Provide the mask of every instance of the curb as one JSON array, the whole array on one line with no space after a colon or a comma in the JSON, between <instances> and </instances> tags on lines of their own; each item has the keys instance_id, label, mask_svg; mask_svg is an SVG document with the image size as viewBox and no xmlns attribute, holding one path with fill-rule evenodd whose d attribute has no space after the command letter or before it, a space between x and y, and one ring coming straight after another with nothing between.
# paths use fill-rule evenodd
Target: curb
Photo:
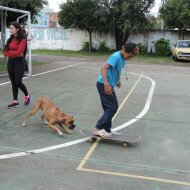
<instances>
[{"instance_id":1,"label":"curb","mask_svg":"<svg viewBox=\"0 0 190 190\"><path fill-rule=\"evenodd\" d=\"M8 73L0 73L0 78L3 77L7 77L8 75Z\"/></svg>"}]
</instances>

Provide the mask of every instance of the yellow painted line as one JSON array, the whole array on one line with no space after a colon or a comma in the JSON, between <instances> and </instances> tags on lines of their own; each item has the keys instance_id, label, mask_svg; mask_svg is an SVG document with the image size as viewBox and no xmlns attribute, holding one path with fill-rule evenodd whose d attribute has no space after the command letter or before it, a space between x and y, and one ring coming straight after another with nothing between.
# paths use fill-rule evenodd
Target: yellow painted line
<instances>
[{"instance_id":1,"label":"yellow painted line","mask_svg":"<svg viewBox=\"0 0 190 190\"><path fill-rule=\"evenodd\" d=\"M81 168L83 169L79 169L82 171L94 173L104 174L116 176L125 177L134 178L136 179L147 180L160 182L174 184L179 185L190 186L190 182L178 181L166 179L161 178L151 177L145 176L135 175L124 173L120 173L107 171L99 170L90 169L86 168Z\"/></svg>"},{"instance_id":2,"label":"yellow painted line","mask_svg":"<svg viewBox=\"0 0 190 190\"><path fill-rule=\"evenodd\" d=\"M91 147L85 156L82 160L77 168L77 170L81 170L84 166L87 161L90 157L98 144L100 142L101 138L98 138ZM121 109L124 105L127 100L132 93L135 88L142 77L143 75L142 73L139 78L133 86L129 93L128 94L119 107L118 110L112 119L112 122L118 114Z\"/></svg>"},{"instance_id":3,"label":"yellow painted line","mask_svg":"<svg viewBox=\"0 0 190 190\"><path fill-rule=\"evenodd\" d=\"M133 86L132 88L123 101L120 105L116 113L112 119L113 122L114 120L124 105L134 90L138 83L141 79L143 77L143 73L142 73L139 78Z\"/></svg>"},{"instance_id":4,"label":"yellow painted line","mask_svg":"<svg viewBox=\"0 0 190 190\"><path fill-rule=\"evenodd\" d=\"M97 138L96 140L91 147L85 156L82 160L77 168L77 170L82 170L83 168L83 167L93 152L98 144L101 138Z\"/></svg>"}]
</instances>

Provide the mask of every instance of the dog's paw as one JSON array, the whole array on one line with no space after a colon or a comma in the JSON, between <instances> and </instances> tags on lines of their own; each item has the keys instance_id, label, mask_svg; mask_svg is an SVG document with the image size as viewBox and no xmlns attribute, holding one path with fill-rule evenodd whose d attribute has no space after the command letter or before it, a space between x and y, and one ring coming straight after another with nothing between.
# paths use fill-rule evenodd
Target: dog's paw
<instances>
[{"instance_id":1,"label":"dog's paw","mask_svg":"<svg viewBox=\"0 0 190 190\"><path fill-rule=\"evenodd\" d=\"M23 122L22 127L25 127L27 125L24 123Z\"/></svg>"},{"instance_id":2,"label":"dog's paw","mask_svg":"<svg viewBox=\"0 0 190 190\"><path fill-rule=\"evenodd\" d=\"M48 125L48 121L44 121L44 125Z\"/></svg>"},{"instance_id":3,"label":"dog's paw","mask_svg":"<svg viewBox=\"0 0 190 190\"><path fill-rule=\"evenodd\" d=\"M61 136L63 136L63 133L61 132L59 132L57 133Z\"/></svg>"}]
</instances>

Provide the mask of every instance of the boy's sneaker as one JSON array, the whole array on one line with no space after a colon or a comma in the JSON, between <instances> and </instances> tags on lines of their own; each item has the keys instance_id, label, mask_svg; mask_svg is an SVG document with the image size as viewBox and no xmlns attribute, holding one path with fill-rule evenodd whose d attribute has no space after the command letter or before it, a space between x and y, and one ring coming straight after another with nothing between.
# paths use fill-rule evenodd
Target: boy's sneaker
<instances>
[{"instance_id":1,"label":"boy's sneaker","mask_svg":"<svg viewBox=\"0 0 190 190\"><path fill-rule=\"evenodd\" d=\"M111 131L111 134L116 135L122 135L122 133L114 131Z\"/></svg>"},{"instance_id":2,"label":"boy's sneaker","mask_svg":"<svg viewBox=\"0 0 190 190\"><path fill-rule=\"evenodd\" d=\"M111 138L112 136L112 134L107 132L103 129L99 130L96 128L94 128L93 131L94 134L104 138Z\"/></svg>"},{"instance_id":3,"label":"boy's sneaker","mask_svg":"<svg viewBox=\"0 0 190 190\"><path fill-rule=\"evenodd\" d=\"M30 93L29 95L24 97L24 105L26 105L26 106L30 104L32 96Z\"/></svg>"},{"instance_id":4,"label":"boy's sneaker","mask_svg":"<svg viewBox=\"0 0 190 190\"><path fill-rule=\"evenodd\" d=\"M20 106L18 101L14 100L10 102L7 106L7 108L12 109L10 108L15 108Z\"/></svg>"}]
</instances>

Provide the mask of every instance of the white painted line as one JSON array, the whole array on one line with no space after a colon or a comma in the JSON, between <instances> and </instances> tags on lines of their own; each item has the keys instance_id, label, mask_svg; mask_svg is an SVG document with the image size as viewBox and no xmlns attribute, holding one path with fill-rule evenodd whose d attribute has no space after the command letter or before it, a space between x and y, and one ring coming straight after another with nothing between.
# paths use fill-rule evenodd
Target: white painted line
<instances>
[{"instance_id":1,"label":"white painted line","mask_svg":"<svg viewBox=\"0 0 190 190\"><path fill-rule=\"evenodd\" d=\"M57 71L72 67L74 67L85 63L87 62L83 62L79 63L67 66L52 70L40 73L32 75L31 77L33 77L45 74ZM2 83L0 83L0 86L2 86L10 83L10 81ZM26 79L30 77L25 77L22 79Z\"/></svg>"},{"instance_id":2,"label":"white painted line","mask_svg":"<svg viewBox=\"0 0 190 190\"><path fill-rule=\"evenodd\" d=\"M90 137L86 137L81 139L80 139L65 143L57 145L44 148L31 150L24 152L15 153L3 155L0 156L0 160L5 159L17 157L25 156L33 154L36 154L44 152L51 151L57 149L66 147L77 144L87 141L89 138L90 140Z\"/></svg>"},{"instance_id":3,"label":"white painted line","mask_svg":"<svg viewBox=\"0 0 190 190\"><path fill-rule=\"evenodd\" d=\"M114 129L111 130L116 131L117 131L127 127L128 126L139 120L141 118L147 113L150 107L151 102L152 100L153 94L155 87L156 84L155 81L148 77L144 76L142 77L145 78L151 81L151 86L146 102L144 107L140 114L138 115L133 119L132 119L129 121L125 123L124 124L114 128ZM140 75L135 73L131 73L132 74L137 75L141 76Z\"/></svg>"},{"instance_id":4,"label":"white painted line","mask_svg":"<svg viewBox=\"0 0 190 190\"><path fill-rule=\"evenodd\" d=\"M18 157L25 156L29 155L25 152L18 152L20 153L16 153L3 155L0 156L0 160L6 159L9 158L13 158Z\"/></svg>"},{"instance_id":5,"label":"white painted line","mask_svg":"<svg viewBox=\"0 0 190 190\"><path fill-rule=\"evenodd\" d=\"M66 147L77 144L84 142L90 139L90 137L86 137L81 139L76 140L61 144L53 146L40 149L33 150L31 151L27 151L29 152L36 153L47 152L48 151L57 149Z\"/></svg>"},{"instance_id":6,"label":"white painted line","mask_svg":"<svg viewBox=\"0 0 190 190\"><path fill-rule=\"evenodd\" d=\"M83 62L79 63L67 66L60 68L48 71L37 74L31 76L33 77L45 74L57 71L62 70L67 68L74 67L85 63L87 62ZM28 77L27 76L27 78L28 78Z\"/></svg>"},{"instance_id":7,"label":"white painted line","mask_svg":"<svg viewBox=\"0 0 190 190\"><path fill-rule=\"evenodd\" d=\"M10 81L8 82L0 83L0 86L2 86L10 83Z\"/></svg>"},{"instance_id":8,"label":"white painted line","mask_svg":"<svg viewBox=\"0 0 190 190\"><path fill-rule=\"evenodd\" d=\"M87 138L83 138L65 143L48 147L44 148L37 149L31 150L24 152L14 153L12 154L0 155L0 160L5 159L17 157L30 155L33 153L35 154L40 153L57 149L70 146L81 143L86 141L91 137L85 137ZM145 104L145 106L141 113L134 118L124 124L117 127L112 130L115 131L116 131L124 128L130 125L135 122L139 119L143 117L147 112L150 106L154 90L155 86L155 82L151 79L149 77L143 76L145 78L151 81L152 83L147 100ZM63 69L71 67L85 63L85 62L77 64L76 64L64 67L58 69L52 70L34 75L32 75L33 77L49 73ZM138 74L132 73L131 74L137 75L141 76ZM0 85L7 84L7 83L0 84Z\"/></svg>"}]
</instances>

